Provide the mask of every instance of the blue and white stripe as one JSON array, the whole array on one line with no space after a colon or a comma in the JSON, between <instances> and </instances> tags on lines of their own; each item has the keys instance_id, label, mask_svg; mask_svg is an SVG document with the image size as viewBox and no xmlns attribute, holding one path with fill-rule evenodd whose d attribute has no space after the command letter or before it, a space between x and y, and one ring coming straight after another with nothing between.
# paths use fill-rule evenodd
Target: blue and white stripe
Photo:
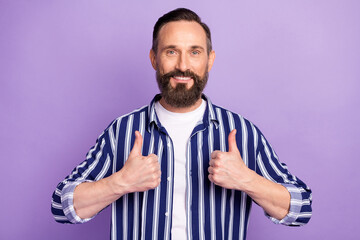
<instances>
[{"instance_id":1,"label":"blue and white stripe","mask_svg":"<svg viewBox=\"0 0 360 240\"><path fill-rule=\"evenodd\" d=\"M204 95L207 105L203 119L196 126L188 142L187 149L186 182L187 186L186 199L187 233L188 239L246 239L247 229L252 199L243 192L219 187L209 181L207 170L212 152L216 150L227 151L228 147L227 137L232 129L237 129L236 139L242 158L247 166L269 180L282 184L287 188L291 195L290 213L284 219L279 220L269 217L273 222L288 225L296 226L306 224L311 216L311 191L301 180L290 174L285 164L279 162L278 158L271 146L256 126L241 116L212 104L208 98ZM87 155L85 161L80 164L57 187L53 194L52 209L55 220L62 223L81 223L91 219L80 219L76 214L72 204L74 186L86 181L95 181L107 177L120 170L125 163L135 140L134 132L138 130L143 136L143 155L156 154L159 158L162 173L160 185L156 188L145 192L131 193L123 196L112 204L112 216L111 239L171 239L171 223L173 204L174 147L170 138L156 116L154 104L161 97L157 95L151 104L114 120L98 139Z\"/></svg>"}]
</instances>

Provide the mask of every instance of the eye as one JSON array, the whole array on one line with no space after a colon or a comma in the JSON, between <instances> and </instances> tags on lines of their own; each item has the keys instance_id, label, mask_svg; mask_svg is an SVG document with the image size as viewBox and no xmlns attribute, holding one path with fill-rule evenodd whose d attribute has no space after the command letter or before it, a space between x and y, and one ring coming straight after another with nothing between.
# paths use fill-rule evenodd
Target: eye
<instances>
[{"instance_id":1,"label":"eye","mask_svg":"<svg viewBox=\"0 0 360 240\"><path fill-rule=\"evenodd\" d=\"M168 50L167 53L169 55L175 55L177 53L173 50Z\"/></svg>"},{"instance_id":2,"label":"eye","mask_svg":"<svg viewBox=\"0 0 360 240\"><path fill-rule=\"evenodd\" d=\"M201 53L197 50L195 50L190 53L193 55L199 55Z\"/></svg>"}]
</instances>

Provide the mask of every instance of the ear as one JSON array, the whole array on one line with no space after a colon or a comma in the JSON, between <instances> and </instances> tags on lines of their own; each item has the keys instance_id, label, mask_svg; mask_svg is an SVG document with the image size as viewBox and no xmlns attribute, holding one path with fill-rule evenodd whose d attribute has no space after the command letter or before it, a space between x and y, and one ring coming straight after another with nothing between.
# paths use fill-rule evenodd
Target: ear
<instances>
[{"instance_id":1,"label":"ear","mask_svg":"<svg viewBox=\"0 0 360 240\"><path fill-rule=\"evenodd\" d=\"M213 65L215 58L215 52L216 51L212 50L209 55L208 62L208 71L209 73Z\"/></svg>"},{"instance_id":2,"label":"ear","mask_svg":"<svg viewBox=\"0 0 360 240\"><path fill-rule=\"evenodd\" d=\"M153 70L157 70L157 65L155 51L154 53L153 49L151 49L149 55L150 60L153 68L155 69Z\"/></svg>"}]
</instances>

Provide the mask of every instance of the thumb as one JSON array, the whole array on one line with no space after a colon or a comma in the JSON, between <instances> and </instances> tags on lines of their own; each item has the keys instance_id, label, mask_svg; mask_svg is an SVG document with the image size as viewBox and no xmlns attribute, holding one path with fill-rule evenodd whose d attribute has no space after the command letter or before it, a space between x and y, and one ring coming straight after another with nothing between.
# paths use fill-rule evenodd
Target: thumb
<instances>
[{"instance_id":1,"label":"thumb","mask_svg":"<svg viewBox=\"0 0 360 240\"><path fill-rule=\"evenodd\" d=\"M142 151L141 151L142 149L143 139L139 131L135 131L135 139L133 147L130 153L131 156L140 156L142 155Z\"/></svg>"},{"instance_id":2,"label":"thumb","mask_svg":"<svg viewBox=\"0 0 360 240\"><path fill-rule=\"evenodd\" d=\"M236 152L234 151L238 152L239 151L237 146L236 139L236 134L237 130L235 129L234 129L229 133L228 138L229 152Z\"/></svg>"}]
</instances>

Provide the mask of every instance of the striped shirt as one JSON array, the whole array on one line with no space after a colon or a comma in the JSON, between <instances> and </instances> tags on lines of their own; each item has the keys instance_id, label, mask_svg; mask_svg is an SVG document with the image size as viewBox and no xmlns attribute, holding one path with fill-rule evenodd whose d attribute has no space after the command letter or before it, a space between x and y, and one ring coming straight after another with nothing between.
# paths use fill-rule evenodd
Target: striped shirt
<instances>
[{"instance_id":1,"label":"striped shirt","mask_svg":"<svg viewBox=\"0 0 360 240\"><path fill-rule=\"evenodd\" d=\"M291 195L290 210L284 219L279 220L264 214L275 223L293 226L305 225L311 217L311 189L298 178L289 172L286 165L280 162L271 146L257 127L242 116L212 104L208 97L203 96L207 103L206 109L202 120L197 123L187 143L186 160L186 221L187 239L246 239L248 223L252 200L245 192L223 188L212 183L208 179L208 170L211 153L216 150L228 151L228 144L227 137L231 130L237 128L236 140L242 159L248 167L267 179L285 186ZM87 181L95 181L107 177L121 169L127 159L135 139L134 131L138 130L143 137L142 155L148 155L153 153L157 155L161 166L161 182L159 186L151 190L126 194L111 204L112 210L111 239L171 239L171 223L173 207L174 146L166 130L161 124L156 114L154 104L161 98L158 94L150 104L114 120L100 136L95 144L88 153L85 160L72 171L57 187L53 194L52 203L52 212L56 221L63 223L82 223L91 219L82 219L76 215L73 205L73 191L78 184Z\"/></svg>"}]
</instances>

